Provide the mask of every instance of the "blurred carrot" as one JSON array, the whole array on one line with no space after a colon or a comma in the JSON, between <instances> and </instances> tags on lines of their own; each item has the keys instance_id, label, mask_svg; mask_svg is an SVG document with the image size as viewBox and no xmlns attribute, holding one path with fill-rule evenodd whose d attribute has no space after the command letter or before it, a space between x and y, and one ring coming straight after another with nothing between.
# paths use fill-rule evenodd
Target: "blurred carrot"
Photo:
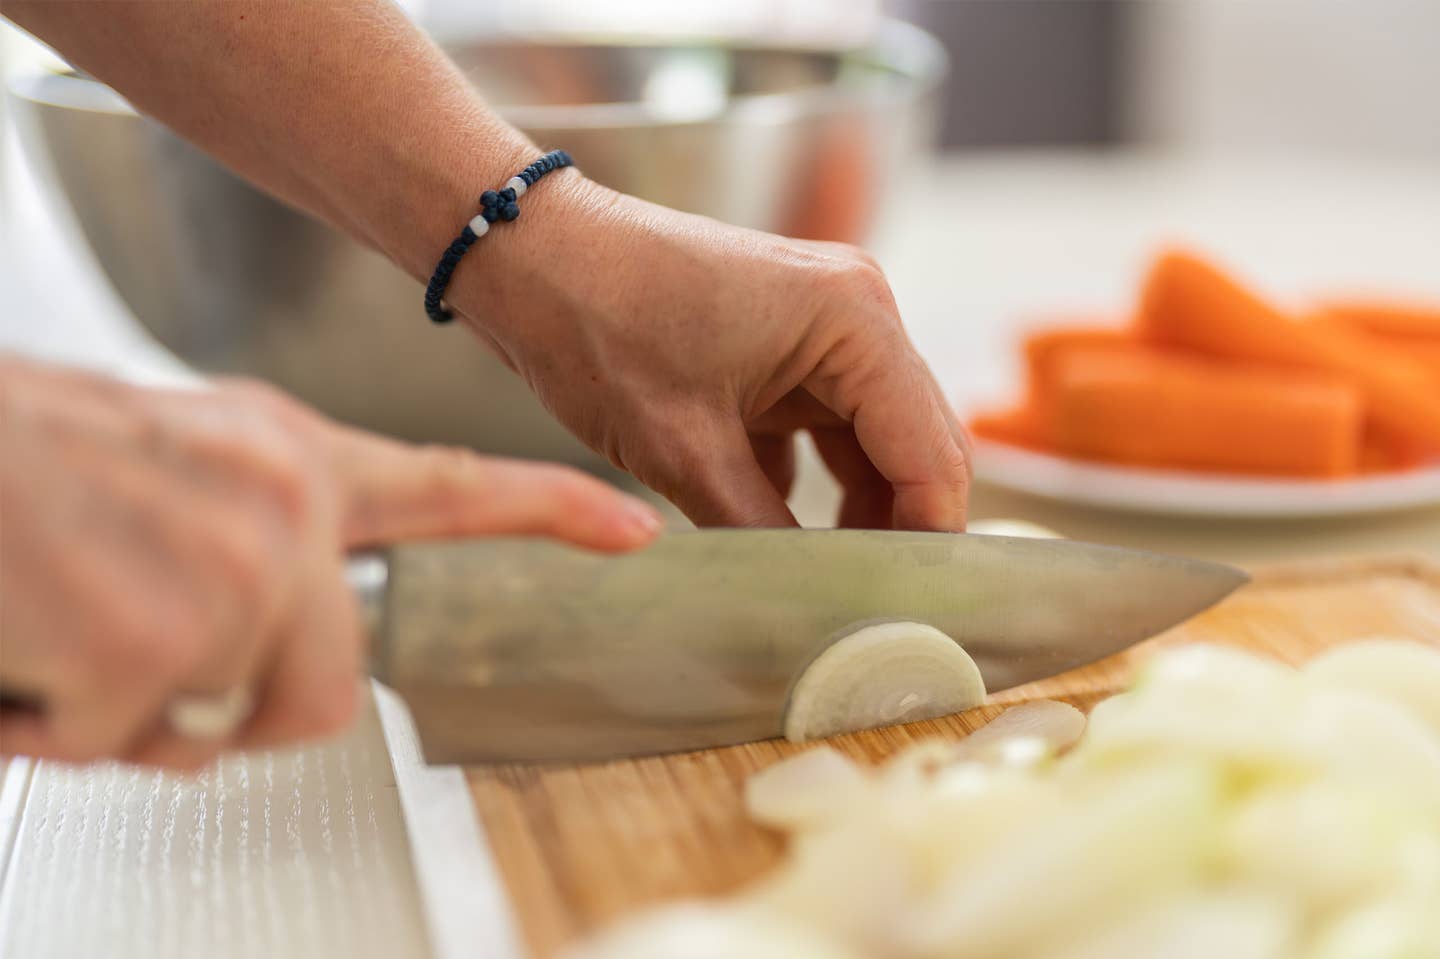
<instances>
[{"instance_id":1,"label":"blurred carrot","mask_svg":"<svg viewBox=\"0 0 1440 959\"><path fill-rule=\"evenodd\" d=\"M1387 313L1373 312L1366 314L1328 310L1323 310L1306 317L1307 322L1332 329L1339 329L1362 335L1383 349L1401 352L1407 360L1424 366L1440 390L1440 313L1434 319L1434 334L1427 332L1427 316L1422 313Z\"/></svg>"},{"instance_id":2,"label":"blurred carrot","mask_svg":"<svg viewBox=\"0 0 1440 959\"><path fill-rule=\"evenodd\" d=\"M1031 449L1044 450L1050 448L1041 412L1032 402L1027 403L1011 410L977 414L971 419L969 425L971 431L976 437Z\"/></svg>"},{"instance_id":3,"label":"blurred carrot","mask_svg":"<svg viewBox=\"0 0 1440 959\"><path fill-rule=\"evenodd\" d=\"M1353 381L1363 392L1367 411L1377 425L1397 434L1413 436L1424 447L1440 447L1440 387L1423 364L1360 333L1326 324L1303 323L1285 316L1209 264L1192 255L1172 251L1157 262L1147 279L1136 321L1141 338L1159 345L1191 350L1214 357L1273 364L1332 373Z\"/></svg>"},{"instance_id":4,"label":"blurred carrot","mask_svg":"<svg viewBox=\"0 0 1440 959\"><path fill-rule=\"evenodd\" d=\"M1139 341L1133 331L1121 328L1085 325L1069 327L1051 327L1033 331L1025 337L1024 344L1027 370L1031 389L1036 396L1045 397L1054 381L1054 368L1057 357L1066 352L1081 348L1129 348L1137 345Z\"/></svg>"},{"instance_id":5,"label":"blurred carrot","mask_svg":"<svg viewBox=\"0 0 1440 959\"><path fill-rule=\"evenodd\" d=\"M1353 301L1328 303L1322 306L1319 312L1330 316L1353 329L1369 333L1384 339L1440 345L1440 305L1430 305Z\"/></svg>"},{"instance_id":6,"label":"blurred carrot","mask_svg":"<svg viewBox=\"0 0 1440 959\"><path fill-rule=\"evenodd\" d=\"M1413 360L1418 363L1424 364L1437 384L1440 384L1440 339L1433 342L1415 342L1404 347L1407 354Z\"/></svg>"},{"instance_id":7,"label":"blurred carrot","mask_svg":"<svg viewBox=\"0 0 1440 959\"><path fill-rule=\"evenodd\" d=\"M1375 427L1365 429L1361 442L1360 467L1362 472L1391 472L1415 468L1436 455L1438 451L1427 451L1413 437L1393 434Z\"/></svg>"},{"instance_id":8,"label":"blurred carrot","mask_svg":"<svg viewBox=\"0 0 1440 959\"><path fill-rule=\"evenodd\" d=\"M1156 351L1085 350L1076 348L1054 356L1055 379L1048 412L1051 437L1058 452L1135 465L1335 478L1358 471L1363 407L1359 391L1342 380L1320 374L1279 372L1270 367L1220 363Z\"/></svg>"}]
</instances>

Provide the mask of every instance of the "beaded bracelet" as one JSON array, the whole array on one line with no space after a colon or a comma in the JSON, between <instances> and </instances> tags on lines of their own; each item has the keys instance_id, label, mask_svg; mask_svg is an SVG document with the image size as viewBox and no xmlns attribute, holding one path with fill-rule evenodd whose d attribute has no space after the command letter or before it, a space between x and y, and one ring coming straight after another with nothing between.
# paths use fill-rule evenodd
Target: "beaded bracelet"
<instances>
[{"instance_id":1,"label":"beaded bracelet","mask_svg":"<svg viewBox=\"0 0 1440 959\"><path fill-rule=\"evenodd\" d=\"M438 324L450 322L454 316L442 299L453 272L462 257L475 242L489 230L490 224L497 221L512 222L519 216L518 198L547 173L573 165L572 157L563 150L556 150L545 154L509 180L501 191L487 190L479 197L480 213L472 218L442 256L427 286L424 303L429 319Z\"/></svg>"}]
</instances>

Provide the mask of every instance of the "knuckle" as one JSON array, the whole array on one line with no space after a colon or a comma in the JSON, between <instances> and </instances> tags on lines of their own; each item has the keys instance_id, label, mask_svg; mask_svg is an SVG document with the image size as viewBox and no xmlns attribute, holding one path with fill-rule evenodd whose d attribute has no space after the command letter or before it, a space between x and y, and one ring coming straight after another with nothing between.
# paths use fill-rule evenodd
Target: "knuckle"
<instances>
[{"instance_id":1,"label":"knuckle","mask_svg":"<svg viewBox=\"0 0 1440 959\"><path fill-rule=\"evenodd\" d=\"M849 264L845 272L845 287L846 295L862 303L890 308L894 308L894 297L885 275L873 261L862 261Z\"/></svg>"},{"instance_id":2,"label":"knuckle","mask_svg":"<svg viewBox=\"0 0 1440 959\"><path fill-rule=\"evenodd\" d=\"M867 268L876 272L882 272L878 260L865 248L851 244L839 244L840 248L849 259L860 266Z\"/></svg>"},{"instance_id":3,"label":"knuckle","mask_svg":"<svg viewBox=\"0 0 1440 959\"><path fill-rule=\"evenodd\" d=\"M274 511L284 519L291 529L305 528L317 512L324 498L324 485L319 475L309 467L308 457L298 455L271 464L264 483L265 496Z\"/></svg>"},{"instance_id":4,"label":"knuckle","mask_svg":"<svg viewBox=\"0 0 1440 959\"><path fill-rule=\"evenodd\" d=\"M219 524L211 538L211 551L227 593L241 609L256 612L269 606L275 580L275 555L265 531L255 524L241 520L233 520Z\"/></svg>"},{"instance_id":5,"label":"knuckle","mask_svg":"<svg viewBox=\"0 0 1440 959\"><path fill-rule=\"evenodd\" d=\"M424 445L421 450L426 489L429 496L441 501L458 499L474 491L483 474L484 459L474 452L464 447L441 444Z\"/></svg>"},{"instance_id":6,"label":"knuckle","mask_svg":"<svg viewBox=\"0 0 1440 959\"><path fill-rule=\"evenodd\" d=\"M301 437L285 429L272 426L257 429L254 439L245 450L246 470L251 490L270 511L279 516L287 527L293 529L305 527L316 512L324 494L323 474L316 468L313 451Z\"/></svg>"},{"instance_id":7,"label":"knuckle","mask_svg":"<svg viewBox=\"0 0 1440 959\"><path fill-rule=\"evenodd\" d=\"M462 446L446 444L430 444L423 448L430 469L436 478L448 481L472 476L480 469L484 462L483 458L472 450Z\"/></svg>"},{"instance_id":8,"label":"knuckle","mask_svg":"<svg viewBox=\"0 0 1440 959\"><path fill-rule=\"evenodd\" d=\"M222 387L227 396L236 401L235 424L225 455L230 474L242 478L252 493L293 527L304 525L311 517L323 494L323 471L318 468L320 454L315 438L315 418L306 407L273 385L256 380L232 380Z\"/></svg>"},{"instance_id":9,"label":"knuckle","mask_svg":"<svg viewBox=\"0 0 1440 959\"><path fill-rule=\"evenodd\" d=\"M238 398L251 405L274 415L287 416L293 415L300 405L294 398L274 384L262 380L240 377L220 380L221 391L226 394Z\"/></svg>"}]
</instances>

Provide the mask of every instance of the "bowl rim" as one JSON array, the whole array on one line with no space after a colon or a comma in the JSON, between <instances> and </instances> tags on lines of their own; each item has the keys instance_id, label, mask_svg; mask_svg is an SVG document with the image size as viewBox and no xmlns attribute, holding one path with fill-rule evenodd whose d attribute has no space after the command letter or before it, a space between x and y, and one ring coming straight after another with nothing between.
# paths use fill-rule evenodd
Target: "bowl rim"
<instances>
[{"instance_id":1,"label":"bowl rim","mask_svg":"<svg viewBox=\"0 0 1440 959\"><path fill-rule=\"evenodd\" d=\"M827 54L873 64L910 82L866 91L860 95L828 83L777 92L748 94L727 99L722 109L697 117L665 116L641 101L620 101L586 104L495 105L504 120L528 131L685 127L724 121L774 123L849 109L859 100L870 103L917 99L936 91L949 71L949 58L942 44L931 34L916 25L893 18L882 18L868 42L846 46L766 43L763 38L729 37L713 38L546 33L516 37L498 36L482 38L496 46L542 43L555 46L662 47L738 50L764 50ZM67 69L43 67L10 76L8 84L10 96L38 105L117 116L140 116L124 97L105 84ZM481 38L453 34L440 37L441 46L449 48Z\"/></svg>"}]
</instances>

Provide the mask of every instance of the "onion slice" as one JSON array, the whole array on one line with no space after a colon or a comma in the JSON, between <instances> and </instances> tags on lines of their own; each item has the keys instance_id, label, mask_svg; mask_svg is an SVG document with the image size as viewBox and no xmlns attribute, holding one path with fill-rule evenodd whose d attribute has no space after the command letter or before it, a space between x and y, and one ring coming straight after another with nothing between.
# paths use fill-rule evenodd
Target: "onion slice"
<instances>
[{"instance_id":1,"label":"onion slice","mask_svg":"<svg viewBox=\"0 0 1440 959\"><path fill-rule=\"evenodd\" d=\"M1039 742L1042 753L1053 755L1069 748L1081 738L1086 726L1085 715L1073 705L1053 700L1036 700L1012 707L959 743L955 749L955 758L963 761L1005 762L1014 744L1022 742Z\"/></svg>"},{"instance_id":2,"label":"onion slice","mask_svg":"<svg viewBox=\"0 0 1440 959\"><path fill-rule=\"evenodd\" d=\"M745 805L750 816L761 824L786 831L816 827L842 813L851 801L863 795L872 780L867 772L833 748L821 746L781 761L752 776L745 784Z\"/></svg>"},{"instance_id":3,"label":"onion slice","mask_svg":"<svg viewBox=\"0 0 1440 959\"><path fill-rule=\"evenodd\" d=\"M958 643L936 628L916 622L898 621L867 625L833 643L805 669L791 692L784 723L785 738L798 742L852 731L937 717L968 709L984 702L985 686L977 665Z\"/></svg>"},{"instance_id":4,"label":"onion slice","mask_svg":"<svg viewBox=\"0 0 1440 959\"><path fill-rule=\"evenodd\" d=\"M1302 675L1307 683L1363 693L1385 700L1409 712L1440 735L1440 651L1412 640L1376 637L1332 649L1310 661L1302 669Z\"/></svg>"}]
</instances>

